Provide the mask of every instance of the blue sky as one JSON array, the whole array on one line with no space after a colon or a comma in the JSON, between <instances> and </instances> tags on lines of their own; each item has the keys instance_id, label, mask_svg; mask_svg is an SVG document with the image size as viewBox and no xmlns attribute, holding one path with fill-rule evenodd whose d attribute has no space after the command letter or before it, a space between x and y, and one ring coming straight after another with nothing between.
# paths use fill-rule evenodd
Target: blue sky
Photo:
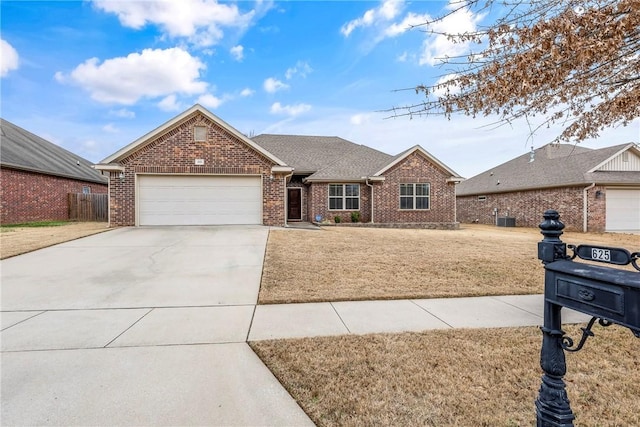
<instances>
[{"instance_id":1,"label":"blue sky","mask_svg":"<svg viewBox=\"0 0 640 427\"><path fill-rule=\"evenodd\" d=\"M432 83L450 71L438 66L437 57L454 54L462 47L409 26L447 11L447 1L264 1L216 2L212 0L140 1L1 1L1 117L96 163L198 102L245 134L269 133L335 135L394 155L418 143L464 177L469 177L551 141L560 128L543 129L530 138L526 122L492 130L485 126L496 118L455 117L450 121L439 117L390 119L382 110L419 102L423 95L397 90ZM637 119L632 125L605 131L598 140L582 142L585 147L596 148L640 140L640 123ZM462 10L441 24L442 30L465 30L488 24L493 17Z\"/></svg>"}]
</instances>

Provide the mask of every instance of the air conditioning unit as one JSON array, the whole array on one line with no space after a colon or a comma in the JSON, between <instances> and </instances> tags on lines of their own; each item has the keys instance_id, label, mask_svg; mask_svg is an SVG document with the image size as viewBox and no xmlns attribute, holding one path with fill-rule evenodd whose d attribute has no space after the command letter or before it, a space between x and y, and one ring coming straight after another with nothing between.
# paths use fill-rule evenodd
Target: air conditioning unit
<instances>
[{"instance_id":1,"label":"air conditioning unit","mask_svg":"<svg viewBox=\"0 0 640 427\"><path fill-rule=\"evenodd\" d=\"M516 225L516 218L514 217L498 217L497 220L497 226L500 227L515 227Z\"/></svg>"}]
</instances>

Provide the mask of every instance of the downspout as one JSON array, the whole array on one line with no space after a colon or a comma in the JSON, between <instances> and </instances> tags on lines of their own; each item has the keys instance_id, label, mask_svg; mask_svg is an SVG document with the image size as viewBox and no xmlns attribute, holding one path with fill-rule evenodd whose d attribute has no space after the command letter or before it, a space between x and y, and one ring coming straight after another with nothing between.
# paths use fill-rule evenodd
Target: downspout
<instances>
[{"instance_id":1,"label":"downspout","mask_svg":"<svg viewBox=\"0 0 640 427\"><path fill-rule=\"evenodd\" d=\"M291 171L291 173L287 175L284 176L284 198L285 202L284 207L284 227L288 226L287 225L287 211L288 201L287 182L287 178L289 178L293 175L294 171Z\"/></svg>"},{"instance_id":2,"label":"downspout","mask_svg":"<svg viewBox=\"0 0 640 427\"><path fill-rule=\"evenodd\" d=\"M583 189L583 232L587 232L588 230L588 201L587 194L588 190L589 190L595 187L596 183L594 182L588 186Z\"/></svg>"},{"instance_id":3,"label":"downspout","mask_svg":"<svg viewBox=\"0 0 640 427\"><path fill-rule=\"evenodd\" d=\"M374 199L373 184L369 184L369 177L365 177L365 184L370 187L370 193L371 213L371 217L370 221L373 225L374 221Z\"/></svg>"},{"instance_id":4,"label":"downspout","mask_svg":"<svg viewBox=\"0 0 640 427\"><path fill-rule=\"evenodd\" d=\"M458 223L457 218L457 184L458 186L459 182L454 182L454 199L453 197L454 203L453 202L454 212L454 223Z\"/></svg>"},{"instance_id":5,"label":"downspout","mask_svg":"<svg viewBox=\"0 0 640 427\"><path fill-rule=\"evenodd\" d=\"M108 197L107 202L108 222L108 228L112 228L111 221L111 204L112 206L111 199L111 176L112 172L108 172L108 187L107 191ZM104 175L103 171L100 173Z\"/></svg>"}]
</instances>

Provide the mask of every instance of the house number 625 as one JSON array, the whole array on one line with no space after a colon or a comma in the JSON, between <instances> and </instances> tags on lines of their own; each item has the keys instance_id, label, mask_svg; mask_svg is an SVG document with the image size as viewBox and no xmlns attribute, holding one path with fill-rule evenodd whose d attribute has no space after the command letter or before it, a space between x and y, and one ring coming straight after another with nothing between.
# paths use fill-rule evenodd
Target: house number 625
<instances>
[{"instance_id":1,"label":"house number 625","mask_svg":"<svg viewBox=\"0 0 640 427\"><path fill-rule=\"evenodd\" d=\"M592 248L592 259L602 261L610 261L610 252L608 249Z\"/></svg>"}]
</instances>

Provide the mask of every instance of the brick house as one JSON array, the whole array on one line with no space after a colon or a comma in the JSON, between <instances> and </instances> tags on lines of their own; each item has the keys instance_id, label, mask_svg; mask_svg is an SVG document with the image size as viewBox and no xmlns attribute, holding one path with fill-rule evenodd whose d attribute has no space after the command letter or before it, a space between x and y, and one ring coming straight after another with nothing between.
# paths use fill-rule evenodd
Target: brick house
<instances>
[{"instance_id":1,"label":"brick house","mask_svg":"<svg viewBox=\"0 0 640 427\"><path fill-rule=\"evenodd\" d=\"M107 179L94 169L91 162L64 149L5 120L0 118L1 143L0 148L0 178L1 224L10 224L41 221L69 220L68 193L107 193Z\"/></svg>"},{"instance_id":2,"label":"brick house","mask_svg":"<svg viewBox=\"0 0 640 427\"><path fill-rule=\"evenodd\" d=\"M294 168L293 175L287 183L287 221L312 221L334 220L338 216L344 222L351 222L351 212L358 212L360 222L387 225L407 225L416 227L447 228L457 228L455 212L455 183L461 181L461 177L439 161L420 146L415 146L395 156L336 137L289 135L258 135L252 139L259 145L275 154Z\"/></svg>"},{"instance_id":3,"label":"brick house","mask_svg":"<svg viewBox=\"0 0 640 427\"><path fill-rule=\"evenodd\" d=\"M358 212L361 222L412 224L416 226L453 228L457 226L455 215L455 183L462 179L418 145L395 157L336 137L260 135L250 139L201 106L194 106L100 162L95 168L110 173L110 224L115 225L188 225L242 224L284 225L292 221L332 220L339 215L345 222L351 221L351 212Z\"/></svg>"},{"instance_id":4,"label":"brick house","mask_svg":"<svg viewBox=\"0 0 640 427\"><path fill-rule=\"evenodd\" d=\"M590 149L569 144L549 144L468 179L457 186L457 207L458 219L463 223L477 222L485 224L508 223L507 217L518 226L537 227L541 220L542 213L547 209L558 209L567 230L602 232L640 232L640 146L630 143L599 149Z\"/></svg>"}]
</instances>

